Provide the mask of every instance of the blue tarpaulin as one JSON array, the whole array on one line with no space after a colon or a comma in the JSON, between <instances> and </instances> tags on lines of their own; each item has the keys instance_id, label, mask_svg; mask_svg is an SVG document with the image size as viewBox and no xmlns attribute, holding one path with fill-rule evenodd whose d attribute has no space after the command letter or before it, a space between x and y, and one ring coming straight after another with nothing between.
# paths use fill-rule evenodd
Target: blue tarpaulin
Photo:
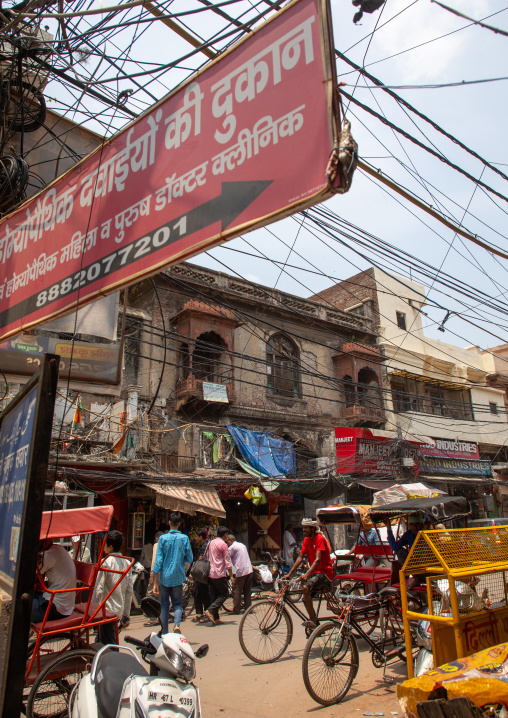
<instances>
[{"instance_id":1,"label":"blue tarpaulin","mask_svg":"<svg viewBox=\"0 0 508 718\"><path fill-rule=\"evenodd\" d=\"M275 438L263 432L256 432L229 425L226 427L245 460L255 469L266 476L276 477L296 473L296 455L292 442Z\"/></svg>"}]
</instances>

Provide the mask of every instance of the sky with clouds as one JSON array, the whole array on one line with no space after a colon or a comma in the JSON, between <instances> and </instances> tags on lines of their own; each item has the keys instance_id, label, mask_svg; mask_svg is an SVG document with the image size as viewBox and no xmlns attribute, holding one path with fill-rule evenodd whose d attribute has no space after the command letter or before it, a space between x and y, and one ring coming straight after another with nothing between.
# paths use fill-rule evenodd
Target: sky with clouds
<instances>
[{"instance_id":1,"label":"sky with clouds","mask_svg":"<svg viewBox=\"0 0 508 718\"><path fill-rule=\"evenodd\" d=\"M332 1L335 47L391 88L407 85L433 85L508 76L508 38L459 18L429 0L388 0L381 11L365 15L357 26L351 21L356 10L347 0ZM474 295L479 289L497 300L508 300L508 264L459 236L358 170L349 193L326 201L326 207L347 221L430 264L434 268L466 283ZM489 193L396 133L361 109L345 105L359 149L359 155L430 204L446 212L474 234L508 251L508 203ZM238 238L191 261L222 271L225 265L247 279L306 297L355 273L380 259L366 250L366 260L352 249L314 236L299 215ZM495 82L434 89L398 89L394 91L492 164L508 173L508 156L506 137L507 79ZM428 317L423 319L427 334L462 347L475 343L486 349L508 340L507 321L504 312L479 306L470 296L458 300L455 292L402 266L383 260L379 266L425 284L429 300ZM381 89L374 89L371 81L358 78L358 74L341 60L337 62L338 80L346 83L345 90L450 160L501 193L508 195L508 182L417 117L406 112ZM449 4L467 15L508 32L508 6L496 0L449 0ZM301 268L281 272L280 264L245 256L233 250L255 252L253 247L273 260ZM445 325L446 333L436 332L448 309L453 312Z\"/></svg>"}]
</instances>

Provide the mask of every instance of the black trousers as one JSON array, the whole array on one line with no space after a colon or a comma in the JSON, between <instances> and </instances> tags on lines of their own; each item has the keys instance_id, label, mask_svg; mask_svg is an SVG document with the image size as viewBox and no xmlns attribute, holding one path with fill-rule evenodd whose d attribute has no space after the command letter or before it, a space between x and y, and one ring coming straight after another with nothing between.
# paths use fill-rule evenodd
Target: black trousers
<instances>
[{"instance_id":1,"label":"black trousers","mask_svg":"<svg viewBox=\"0 0 508 718\"><path fill-rule=\"evenodd\" d=\"M98 632L99 637L99 641L105 645L112 644L119 644L116 637L115 622L109 622L100 625Z\"/></svg>"},{"instance_id":2,"label":"black trousers","mask_svg":"<svg viewBox=\"0 0 508 718\"><path fill-rule=\"evenodd\" d=\"M209 578L210 601L211 602L207 610L211 613L215 620L218 620L219 615L219 611L228 596L228 586L226 577L222 577L220 578Z\"/></svg>"},{"instance_id":3,"label":"black trousers","mask_svg":"<svg viewBox=\"0 0 508 718\"><path fill-rule=\"evenodd\" d=\"M210 597L209 584L196 581L194 588L194 602L196 615L199 616L204 614L205 609L207 609L210 603Z\"/></svg>"},{"instance_id":4,"label":"black trousers","mask_svg":"<svg viewBox=\"0 0 508 718\"><path fill-rule=\"evenodd\" d=\"M253 572L240 577L236 577L233 591L234 601L233 613L238 614L241 612L242 604L242 597L243 599L243 607L246 611L251 606L252 602L251 594L252 592Z\"/></svg>"}]
</instances>

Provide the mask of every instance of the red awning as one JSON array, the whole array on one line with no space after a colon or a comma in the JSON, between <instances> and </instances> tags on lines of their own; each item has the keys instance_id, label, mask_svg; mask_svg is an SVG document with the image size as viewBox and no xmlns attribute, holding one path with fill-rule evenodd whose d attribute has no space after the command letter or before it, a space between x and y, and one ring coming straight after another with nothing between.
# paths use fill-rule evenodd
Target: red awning
<instances>
[{"instance_id":1,"label":"red awning","mask_svg":"<svg viewBox=\"0 0 508 718\"><path fill-rule=\"evenodd\" d=\"M81 535L108 531L113 513L113 505L105 506L43 512L40 535L41 539L49 539L62 538L75 535Z\"/></svg>"}]
</instances>

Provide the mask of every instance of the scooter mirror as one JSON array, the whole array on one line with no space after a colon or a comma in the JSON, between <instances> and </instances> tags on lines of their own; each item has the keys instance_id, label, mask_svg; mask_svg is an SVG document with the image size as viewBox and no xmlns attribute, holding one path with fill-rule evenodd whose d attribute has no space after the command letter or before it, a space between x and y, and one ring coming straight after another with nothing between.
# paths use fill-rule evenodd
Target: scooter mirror
<instances>
[{"instance_id":1,"label":"scooter mirror","mask_svg":"<svg viewBox=\"0 0 508 718\"><path fill-rule=\"evenodd\" d=\"M156 598L152 597L144 597L141 602L141 608L143 613L147 618L154 619L160 619L160 602Z\"/></svg>"},{"instance_id":2,"label":"scooter mirror","mask_svg":"<svg viewBox=\"0 0 508 718\"><path fill-rule=\"evenodd\" d=\"M201 658L206 656L209 650L209 646L208 644L204 644L198 648L195 653L196 658Z\"/></svg>"}]
</instances>

